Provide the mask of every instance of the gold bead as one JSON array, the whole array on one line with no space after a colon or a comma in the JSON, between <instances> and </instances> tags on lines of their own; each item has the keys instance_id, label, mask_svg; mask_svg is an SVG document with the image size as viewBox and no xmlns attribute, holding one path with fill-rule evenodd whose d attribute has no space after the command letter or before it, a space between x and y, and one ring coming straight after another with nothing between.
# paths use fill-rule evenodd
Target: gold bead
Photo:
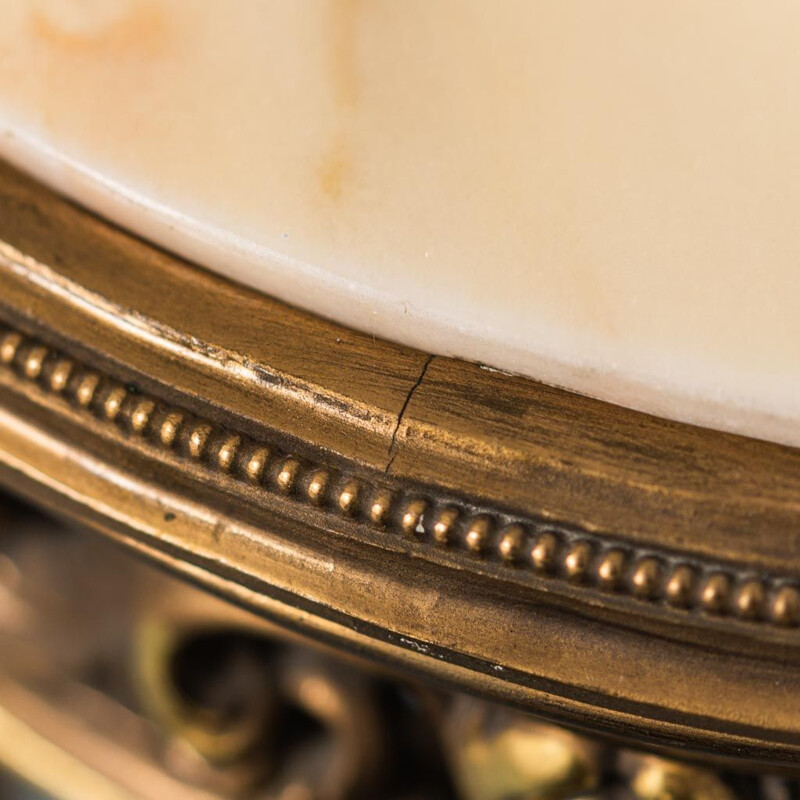
<instances>
[{"instance_id":1,"label":"gold bead","mask_svg":"<svg viewBox=\"0 0 800 800\"><path fill-rule=\"evenodd\" d=\"M106 397L103 403L103 415L110 421L115 420L118 416L127 397L127 392L125 388L121 386L114 386Z\"/></svg>"},{"instance_id":2,"label":"gold bead","mask_svg":"<svg viewBox=\"0 0 800 800\"><path fill-rule=\"evenodd\" d=\"M12 331L5 334L0 341L0 363L7 364L11 364L14 360L18 350L23 342L23 338L21 334Z\"/></svg>"},{"instance_id":3,"label":"gold bead","mask_svg":"<svg viewBox=\"0 0 800 800\"><path fill-rule=\"evenodd\" d=\"M485 549L488 543L489 535L491 528L491 523L488 517L481 516L472 519L468 524L464 540L467 550L475 555L480 555Z\"/></svg>"},{"instance_id":4,"label":"gold bead","mask_svg":"<svg viewBox=\"0 0 800 800\"><path fill-rule=\"evenodd\" d=\"M694 573L691 567L685 564L682 564L675 567L668 579L665 586L665 593L667 601L672 605L678 607L688 607L691 603L694 584Z\"/></svg>"},{"instance_id":5,"label":"gold bead","mask_svg":"<svg viewBox=\"0 0 800 800\"><path fill-rule=\"evenodd\" d=\"M796 626L800 620L800 592L795 586L789 585L785 585L778 589L773 596L771 605L770 614L773 621L777 624L785 626Z\"/></svg>"},{"instance_id":6,"label":"gold bead","mask_svg":"<svg viewBox=\"0 0 800 800\"><path fill-rule=\"evenodd\" d=\"M230 472L235 462L241 443L241 438L237 435L230 435L220 445L216 456L217 464L220 470L224 472Z\"/></svg>"},{"instance_id":7,"label":"gold bead","mask_svg":"<svg viewBox=\"0 0 800 800\"><path fill-rule=\"evenodd\" d=\"M210 436L212 432L212 428L209 424L201 423L192 430L189 436L188 444L189 454L196 459L200 459L204 454Z\"/></svg>"},{"instance_id":8,"label":"gold bead","mask_svg":"<svg viewBox=\"0 0 800 800\"><path fill-rule=\"evenodd\" d=\"M631 590L634 595L640 598L645 599L654 597L658 592L661 573L661 567L659 563L655 558L649 557L645 557L638 562L631 577Z\"/></svg>"},{"instance_id":9,"label":"gold bead","mask_svg":"<svg viewBox=\"0 0 800 800\"><path fill-rule=\"evenodd\" d=\"M168 414L161 424L159 430L159 438L164 446L171 447L175 444L184 420L183 416L180 412L174 411Z\"/></svg>"},{"instance_id":10,"label":"gold bead","mask_svg":"<svg viewBox=\"0 0 800 800\"><path fill-rule=\"evenodd\" d=\"M566 575L569 580L577 582L582 581L586 576L593 553L591 545L585 541L579 541L571 546L564 559L564 570Z\"/></svg>"},{"instance_id":11,"label":"gold bead","mask_svg":"<svg viewBox=\"0 0 800 800\"><path fill-rule=\"evenodd\" d=\"M597 579L601 587L611 590L618 588L622 581L626 564L626 552L620 549L612 549L605 553L600 562L597 569Z\"/></svg>"},{"instance_id":12,"label":"gold bead","mask_svg":"<svg viewBox=\"0 0 800 800\"><path fill-rule=\"evenodd\" d=\"M704 609L710 613L722 613L727 610L731 586L729 577L723 573L714 573L706 579L701 589L700 596L700 600Z\"/></svg>"},{"instance_id":13,"label":"gold bead","mask_svg":"<svg viewBox=\"0 0 800 800\"><path fill-rule=\"evenodd\" d=\"M253 483L259 483L262 478L269 460L269 450L265 447L257 447L250 452L244 471L247 479Z\"/></svg>"},{"instance_id":14,"label":"gold bead","mask_svg":"<svg viewBox=\"0 0 800 800\"><path fill-rule=\"evenodd\" d=\"M51 372L49 381L50 387L54 392L59 393L63 392L66 388L74 368L73 362L68 359L60 359Z\"/></svg>"},{"instance_id":15,"label":"gold bead","mask_svg":"<svg viewBox=\"0 0 800 800\"><path fill-rule=\"evenodd\" d=\"M428 507L426 501L419 499L412 499L405 506L400 521L400 527L402 532L407 535L423 536L425 533L423 520Z\"/></svg>"},{"instance_id":16,"label":"gold bead","mask_svg":"<svg viewBox=\"0 0 800 800\"><path fill-rule=\"evenodd\" d=\"M146 399L140 399L137 404L131 415L130 425L133 430L137 433L142 434L146 431L151 419L156 404L152 400Z\"/></svg>"},{"instance_id":17,"label":"gold bead","mask_svg":"<svg viewBox=\"0 0 800 800\"><path fill-rule=\"evenodd\" d=\"M87 373L81 379L76 389L75 396L79 405L85 408L89 407L93 402L100 383L100 376L95 373Z\"/></svg>"},{"instance_id":18,"label":"gold bead","mask_svg":"<svg viewBox=\"0 0 800 800\"><path fill-rule=\"evenodd\" d=\"M323 469L319 469L311 475L306 491L307 496L310 501L316 504L320 504L325 501L325 496L329 481L329 473Z\"/></svg>"},{"instance_id":19,"label":"gold bead","mask_svg":"<svg viewBox=\"0 0 800 800\"><path fill-rule=\"evenodd\" d=\"M289 493L292 489L295 483L300 470L301 465L295 458L289 457L282 464L276 478L276 483L279 489L285 493Z\"/></svg>"},{"instance_id":20,"label":"gold bead","mask_svg":"<svg viewBox=\"0 0 800 800\"><path fill-rule=\"evenodd\" d=\"M340 491L337 500L337 504L342 512L346 514L352 514L355 510L357 506L360 488L356 481L351 480L346 482Z\"/></svg>"},{"instance_id":21,"label":"gold bead","mask_svg":"<svg viewBox=\"0 0 800 800\"><path fill-rule=\"evenodd\" d=\"M32 380L37 379L41 374L44 363L48 352L46 347L39 345L33 347L26 356L24 362L23 370L26 377Z\"/></svg>"},{"instance_id":22,"label":"gold bead","mask_svg":"<svg viewBox=\"0 0 800 800\"><path fill-rule=\"evenodd\" d=\"M758 619L763 615L766 598L766 593L763 584L757 580L752 580L745 583L740 586L735 599L735 608L737 615L745 619Z\"/></svg>"},{"instance_id":23,"label":"gold bead","mask_svg":"<svg viewBox=\"0 0 800 800\"><path fill-rule=\"evenodd\" d=\"M458 510L454 508L444 508L437 513L432 530L432 537L435 542L442 546L447 546L451 544L454 536L456 526L459 516Z\"/></svg>"},{"instance_id":24,"label":"gold bead","mask_svg":"<svg viewBox=\"0 0 800 800\"><path fill-rule=\"evenodd\" d=\"M540 572L544 573L553 571L559 547L559 541L556 535L550 532L546 532L539 535L531 551L531 560L535 569Z\"/></svg>"},{"instance_id":25,"label":"gold bead","mask_svg":"<svg viewBox=\"0 0 800 800\"><path fill-rule=\"evenodd\" d=\"M387 490L380 490L373 496L369 510L369 519L376 525L383 526L387 521L391 510L392 500L392 494Z\"/></svg>"},{"instance_id":26,"label":"gold bead","mask_svg":"<svg viewBox=\"0 0 800 800\"><path fill-rule=\"evenodd\" d=\"M513 564L520 559L525 536L525 530L521 524L513 523L505 528L502 533L498 546L498 553L503 561L509 564Z\"/></svg>"}]
</instances>

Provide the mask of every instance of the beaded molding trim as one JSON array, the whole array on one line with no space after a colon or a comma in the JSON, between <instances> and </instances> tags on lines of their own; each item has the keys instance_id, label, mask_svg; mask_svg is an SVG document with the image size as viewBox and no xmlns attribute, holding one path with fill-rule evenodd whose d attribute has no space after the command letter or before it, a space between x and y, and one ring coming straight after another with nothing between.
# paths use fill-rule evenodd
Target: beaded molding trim
<instances>
[{"instance_id":1,"label":"beaded molding trim","mask_svg":"<svg viewBox=\"0 0 800 800\"><path fill-rule=\"evenodd\" d=\"M228 431L181 408L168 405L68 357L9 327L0 327L0 366L100 419L217 472L285 497L431 546L464 551L473 557L531 571L538 575L670 607L719 616L730 615L744 621L790 627L800 626L800 587L780 577L761 577L677 554L659 554L585 532L573 532L563 526L520 519L493 509L479 510L459 500L435 500L420 492L394 490L381 482L358 479L327 466L302 459L268 444Z\"/></svg>"}]
</instances>

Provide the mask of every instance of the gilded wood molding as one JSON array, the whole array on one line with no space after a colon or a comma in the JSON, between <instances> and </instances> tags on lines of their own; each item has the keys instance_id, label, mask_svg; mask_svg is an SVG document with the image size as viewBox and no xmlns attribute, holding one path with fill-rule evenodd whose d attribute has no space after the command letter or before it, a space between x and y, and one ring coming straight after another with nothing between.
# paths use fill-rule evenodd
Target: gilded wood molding
<instances>
[{"instance_id":1,"label":"gilded wood molding","mask_svg":"<svg viewBox=\"0 0 800 800\"><path fill-rule=\"evenodd\" d=\"M462 362L412 351L320 320L212 276L118 231L3 165L0 175L0 481L91 525L170 568L290 627L577 725L666 747L691 748L788 766L800 755L800 618L800 453L789 448L667 422Z\"/></svg>"},{"instance_id":2,"label":"gilded wood molding","mask_svg":"<svg viewBox=\"0 0 800 800\"><path fill-rule=\"evenodd\" d=\"M271 441L256 440L136 389L74 360L13 329L0 327L0 362L15 378L33 382L96 418L197 463L203 469L246 482L287 501L317 507L327 513L342 515L389 534L415 539L428 547L447 548L467 559L479 559L529 571L552 580L576 583L599 592L610 592L642 601L718 616L730 615L750 623L794 627L800 622L800 588L782 575L757 576L751 569L654 548L635 548L609 534L571 529L554 521L527 518L443 495L435 485L397 492L380 473L360 480L340 468L298 457Z\"/></svg>"}]
</instances>

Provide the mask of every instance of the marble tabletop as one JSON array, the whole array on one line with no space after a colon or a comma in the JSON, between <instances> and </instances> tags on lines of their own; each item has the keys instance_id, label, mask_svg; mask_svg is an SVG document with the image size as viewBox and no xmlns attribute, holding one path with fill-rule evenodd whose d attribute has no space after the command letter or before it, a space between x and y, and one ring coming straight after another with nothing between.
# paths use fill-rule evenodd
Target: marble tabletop
<instances>
[{"instance_id":1,"label":"marble tabletop","mask_svg":"<svg viewBox=\"0 0 800 800\"><path fill-rule=\"evenodd\" d=\"M433 352L463 357L662 416L800 445L800 5L790 0L649 0L307 0L0 0L0 154L112 220L219 273L345 324Z\"/></svg>"}]
</instances>

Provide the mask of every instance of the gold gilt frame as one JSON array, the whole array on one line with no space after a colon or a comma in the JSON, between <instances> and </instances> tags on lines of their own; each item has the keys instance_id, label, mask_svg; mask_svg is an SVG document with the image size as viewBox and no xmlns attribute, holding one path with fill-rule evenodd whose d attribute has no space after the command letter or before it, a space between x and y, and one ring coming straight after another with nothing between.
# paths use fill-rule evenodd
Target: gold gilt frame
<instances>
[{"instance_id":1,"label":"gold gilt frame","mask_svg":"<svg viewBox=\"0 0 800 800\"><path fill-rule=\"evenodd\" d=\"M69 517L85 522L179 574L293 629L591 731L655 746L790 768L800 758L800 450L661 420L471 364L408 349L338 326L221 279L148 245L81 210L6 165L0 165L0 482Z\"/></svg>"}]
</instances>

